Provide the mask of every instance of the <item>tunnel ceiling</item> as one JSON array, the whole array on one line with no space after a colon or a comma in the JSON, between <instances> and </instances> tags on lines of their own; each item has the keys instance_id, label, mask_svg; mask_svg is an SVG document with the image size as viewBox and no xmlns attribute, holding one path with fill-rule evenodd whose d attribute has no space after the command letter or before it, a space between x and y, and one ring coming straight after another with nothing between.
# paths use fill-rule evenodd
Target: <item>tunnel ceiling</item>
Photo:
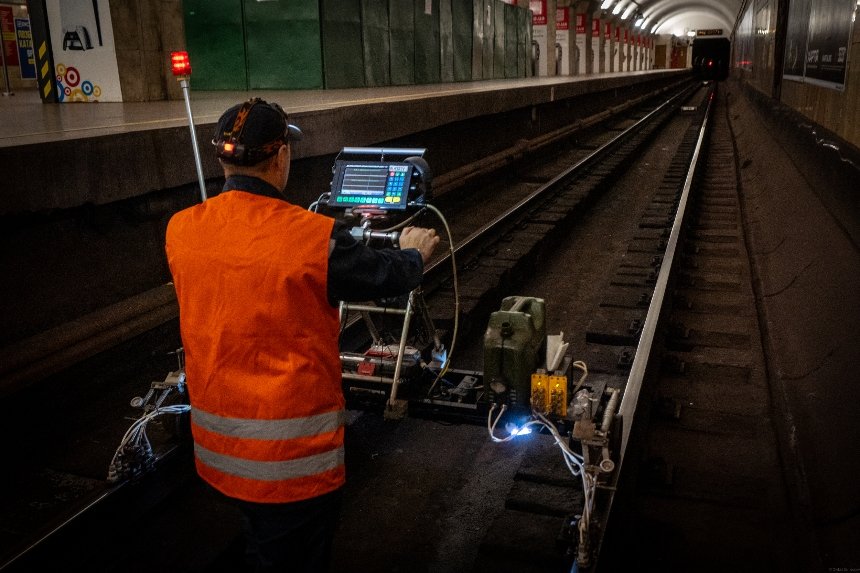
<instances>
[{"instance_id":1,"label":"tunnel ceiling","mask_svg":"<svg viewBox=\"0 0 860 573\"><path fill-rule=\"evenodd\" d=\"M677 36L683 36L689 32L702 29L721 29L726 37L730 35L738 13L742 4L741 0L598 0L599 7L605 14L618 16L631 23L636 27L655 34L673 34Z\"/></svg>"}]
</instances>

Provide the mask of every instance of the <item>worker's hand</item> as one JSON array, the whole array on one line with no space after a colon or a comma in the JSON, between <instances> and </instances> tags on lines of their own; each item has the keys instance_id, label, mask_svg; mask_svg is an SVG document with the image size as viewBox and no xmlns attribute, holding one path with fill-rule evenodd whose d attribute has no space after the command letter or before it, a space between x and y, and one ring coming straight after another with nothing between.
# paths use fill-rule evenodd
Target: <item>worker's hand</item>
<instances>
[{"instance_id":1,"label":"worker's hand","mask_svg":"<svg viewBox=\"0 0 860 573\"><path fill-rule=\"evenodd\" d=\"M402 230L399 239L399 244L401 249L413 248L418 250L422 257L424 263L426 264L440 240L434 229L430 229L417 227L407 227Z\"/></svg>"}]
</instances>

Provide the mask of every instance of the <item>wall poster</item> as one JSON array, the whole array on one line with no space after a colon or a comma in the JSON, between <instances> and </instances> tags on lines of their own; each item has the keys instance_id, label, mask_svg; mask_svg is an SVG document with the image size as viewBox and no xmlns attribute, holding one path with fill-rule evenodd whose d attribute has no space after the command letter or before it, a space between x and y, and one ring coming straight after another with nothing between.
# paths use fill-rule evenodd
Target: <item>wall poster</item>
<instances>
[{"instance_id":1,"label":"wall poster","mask_svg":"<svg viewBox=\"0 0 860 573\"><path fill-rule=\"evenodd\" d=\"M843 90L845 86L848 55L853 25L854 2L850 0L792 0L789 8L783 78L792 81L805 82L833 89Z\"/></svg>"},{"instance_id":2,"label":"wall poster","mask_svg":"<svg viewBox=\"0 0 860 573\"><path fill-rule=\"evenodd\" d=\"M36 79L35 61L32 43L32 34L29 18L15 18L15 24L21 79Z\"/></svg>"},{"instance_id":3,"label":"wall poster","mask_svg":"<svg viewBox=\"0 0 860 573\"><path fill-rule=\"evenodd\" d=\"M603 63L605 72L609 72L611 68L610 61L612 57L612 49L613 47L611 42L612 36L612 26L611 22L607 21L604 24L604 61Z\"/></svg>"},{"instance_id":4,"label":"wall poster","mask_svg":"<svg viewBox=\"0 0 860 573\"><path fill-rule=\"evenodd\" d=\"M811 5L806 55L805 76L807 82L844 91L847 66L847 61L853 25L853 13L855 6L855 0L818 0Z\"/></svg>"},{"instance_id":5,"label":"wall poster","mask_svg":"<svg viewBox=\"0 0 860 573\"><path fill-rule=\"evenodd\" d=\"M46 5L52 45L59 102L122 102L122 97L108 0L47 0Z\"/></svg>"},{"instance_id":6,"label":"wall poster","mask_svg":"<svg viewBox=\"0 0 860 573\"><path fill-rule=\"evenodd\" d=\"M586 75L586 14L580 13L575 15L576 21L575 27L576 57L576 66L577 74L582 75Z\"/></svg>"},{"instance_id":7,"label":"wall poster","mask_svg":"<svg viewBox=\"0 0 860 573\"><path fill-rule=\"evenodd\" d=\"M617 25L614 30L614 36L613 53L614 63L613 67L614 71L618 72L622 71L621 67L622 59L621 30Z\"/></svg>"},{"instance_id":8,"label":"wall poster","mask_svg":"<svg viewBox=\"0 0 860 573\"><path fill-rule=\"evenodd\" d=\"M805 70L806 51L808 36L810 8L810 0L792 0L789 6L787 28L785 54L783 73L783 78L795 81L803 81Z\"/></svg>"},{"instance_id":9,"label":"wall poster","mask_svg":"<svg viewBox=\"0 0 860 573\"><path fill-rule=\"evenodd\" d=\"M8 66L18 66L18 55L14 23L13 11L11 6L0 6L0 38L2 46L4 62Z\"/></svg>"},{"instance_id":10,"label":"wall poster","mask_svg":"<svg viewBox=\"0 0 860 573\"><path fill-rule=\"evenodd\" d=\"M529 6L532 16L533 43L531 48L532 50L532 61L536 69L533 69L533 76L548 76L548 68L549 54L547 44L548 33L547 30L547 7L546 0L530 0Z\"/></svg>"},{"instance_id":11,"label":"wall poster","mask_svg":"<svg viewBox=\"0 0 860 573\"><path fill-rule=\"evenodd\" d=\"M556 43L557 59L556 63L557 75L570 75L572 72L570 58L570 31L569 8L557 8L556 13Z\"/></svg>"}]
</instances>

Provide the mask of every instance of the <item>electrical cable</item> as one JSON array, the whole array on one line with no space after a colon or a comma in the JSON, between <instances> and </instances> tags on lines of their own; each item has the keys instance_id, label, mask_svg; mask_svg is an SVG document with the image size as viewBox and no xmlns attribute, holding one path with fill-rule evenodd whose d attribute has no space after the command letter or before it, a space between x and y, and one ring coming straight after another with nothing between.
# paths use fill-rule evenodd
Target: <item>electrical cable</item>
<instances>
[{"instance_id":1,"label":"electrical cable","mask_svg":"<svg viewBox=\"0 0 860 573\"><path fill-rule=\"evenodd\" d=\"M324 192L318 197L316 201L315 201L309 205L308 210L309 211L316 213L319 205L324 198L330 197L331 193L329 192Z\"/></svg>"},{"instance_id":2,"label":"electrical cable","mask_svg":"<svg viewBox=\"0 0 860 573\"><path fill-rule=\"evenodd\" d=\"M495 428L508 407L503 403L494 421L493 414L498 406L494 403L488 412L487 425L488 432L492 441L498 443L507 442L522 434L524 430L534 425L545 427L551 434L562 451L563 459L569 470L573 475L580 478L583 489L583 513L578 524L580 544L584 543L587 539L591 516L593 509L597 482L596 478L587 471L584 462L584 457L571 450L569 446L565 443L557 429L544 415L536 410L532 410L532 414L535 419L528 421L506 437L502 438L495 437ZM584 363L576 366L585 372L577 387L581 384L587 374L587 369Z\"/></svg>"},{"instance_id":3,"label":"electrical cable","mask_svg":"<svg viewBox=\"0 0 860 573\"><path fill-rule=\"evenodd\" d=\"M442 213L435 207L429 204L424 207L435 213L442 223L446 231L449 242L449 253L451 258L455 306L454 311L454 325L451 340L451 344L444 363L437 376L426 395L430 396L441 378L447 373L454 350L459 328L460 303L458 279L453 237L446 219Z\"/></svg>"},{"instance_id":4,"label":"electrical cable","mask_svg":"<svg viewBox=\"0 0 860 573\"><path fill-rule=\"evenodd\" d=\"M424 207L403 221L388 228L379 230L382 233L386 233L398 230L407 226L420 216L427 209Z\"/></svg>"},{"instance_id":5,"label":"electrical cable","mask_svg":"<svg viewBox=\"0 0 860 573\"><path fill-rule=\"evenodd\" d=\"M118 469L123 470L120 461L129 446L136 450L141 450L149 457L152 452L151 443L146 433L146 427L148 423L158 416L164 414L182 414L190 411L190 405L180 404L161 406L173 388L167 388L158 398L153 409L134 421L123 436L117 449L110 463L108 481L116 481L120 476L113 471Z\"/></svg>"},{"instance_id":6,"label":"electrical cable","mask_svg":"<svg viewBox=\"0 0 860 573\"><path fill-rule=\"evenodd\" d=\"M572 367L573 366L583 371L583 373L578 381L576 385L570 395L575 395L582 385L588 375L588 369L586 363L580 360L572 363Z\"/></svg>"}]
</instances>

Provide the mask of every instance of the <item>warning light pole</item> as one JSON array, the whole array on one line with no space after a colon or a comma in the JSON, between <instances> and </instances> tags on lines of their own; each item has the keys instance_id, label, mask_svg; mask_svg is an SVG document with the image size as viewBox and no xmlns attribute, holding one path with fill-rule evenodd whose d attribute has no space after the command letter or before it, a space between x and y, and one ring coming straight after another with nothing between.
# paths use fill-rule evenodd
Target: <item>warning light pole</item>
<instances>
[{"instance_id":1,"label":"warning light pole","mask_svg":"<svg viewBox=\"0 0 860 573\"><path fill-rule=\"evenodd\" d=\"M190 128L192 145L200 190L201 201L205 201L207 197L200 156L196 136L189 95L189 88L188 79L191 74L191 69L189 57L187 52L171 52L171 66L172 72L179 82L183 92Z\"/></svg>"}]
</instances>

